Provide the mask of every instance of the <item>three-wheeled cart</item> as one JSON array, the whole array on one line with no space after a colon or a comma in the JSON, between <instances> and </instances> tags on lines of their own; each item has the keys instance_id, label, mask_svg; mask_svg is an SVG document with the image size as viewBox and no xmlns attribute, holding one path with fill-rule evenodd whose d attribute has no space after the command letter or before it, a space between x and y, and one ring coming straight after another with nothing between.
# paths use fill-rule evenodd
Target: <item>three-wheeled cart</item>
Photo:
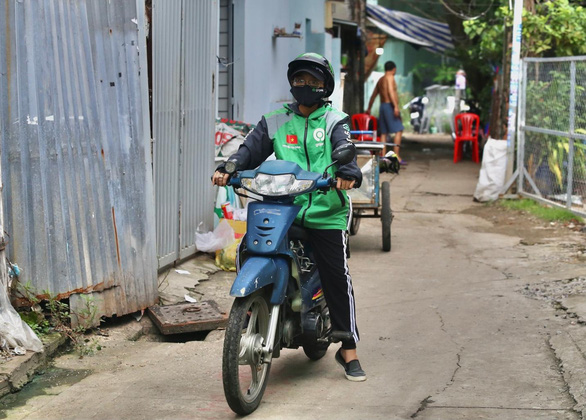
<instances>
[{"instance_id":1,"label":"three-wheeled cart","mask_svg":"<svg viewBox=\"0 0 586 420\"><path fill-rule=\"evenodd\" d=\"M352 217L349 230L351 236L357 234L360 224L361 218L380 218L382 227L382 249L387 252L391 250L391 225L393 217L391 206L390 182L386 181L380 183L380 175L379 162L381 158L381 154L385 144L375 141L365 141L353 140L357 150L357 164L361 169L363 177L362 185L357 189L348 190L348 194L352 201ZM371 131L350 131L351 135L372 134L377 135ZM395 146L391 143L386 144L390 146Z\"/></svg>"}]
</instances>

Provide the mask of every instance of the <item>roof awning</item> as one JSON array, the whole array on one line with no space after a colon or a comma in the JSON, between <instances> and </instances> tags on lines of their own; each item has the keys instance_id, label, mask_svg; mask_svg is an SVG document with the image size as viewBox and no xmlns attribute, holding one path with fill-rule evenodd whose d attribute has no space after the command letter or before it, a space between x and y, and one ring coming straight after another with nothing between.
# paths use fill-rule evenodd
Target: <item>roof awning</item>
<instances>
[{"instance_id":1,"label":"roof awning","mask_svg":"<svg viewBox=\"0 0 586 420\"><path fill-rule=\"evenodd\" d=\"M432 45L431 43L407 36L401 32L394 29L387 25L372 18L368 17L368 20L380 29L395 38L400 40L421 46L431 47Z\"/></svg>"},{"instance_id":2,"label":"roof awning","mask_svg":"<svg viewBox=\"0 0 586 420\"><path fill-rule=\"evenodd\" d=\"M424 48L435 53L442 54L447 50L454 48L452 41L451 32L447 24L427 19L404 12L387 9L378 5L366 4L368 19L379 28L395 38Z\"/></svg>"}]
</instances>

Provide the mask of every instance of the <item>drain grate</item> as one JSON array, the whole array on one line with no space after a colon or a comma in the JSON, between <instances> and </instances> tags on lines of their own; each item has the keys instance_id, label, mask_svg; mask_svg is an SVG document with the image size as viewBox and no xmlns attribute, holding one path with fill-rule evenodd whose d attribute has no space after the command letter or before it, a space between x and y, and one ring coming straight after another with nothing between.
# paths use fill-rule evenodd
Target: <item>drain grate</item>
<instances>
[{"instance_id":1,"label":"drain grate","mask_svg":"<svg viewBox=\"0 0 586 420\"><path fill-rule=\"evenodd\" d=\"M228 319L228 315L219 309L215 301L210 300L194 303L182 303L165 306L155 306L149 307L149 315L163 335L191 332L212 330L226 326Z\"/></svg>"}]
</instances>

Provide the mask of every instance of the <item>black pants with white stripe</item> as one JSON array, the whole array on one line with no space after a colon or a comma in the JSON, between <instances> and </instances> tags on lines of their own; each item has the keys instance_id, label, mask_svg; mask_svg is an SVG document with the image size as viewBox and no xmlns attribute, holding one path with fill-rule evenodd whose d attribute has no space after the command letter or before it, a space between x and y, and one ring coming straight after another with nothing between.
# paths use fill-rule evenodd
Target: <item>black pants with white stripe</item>
<instances>
[{"instance_id":1,"label":"black pants with white stripe","mask_svg":"<svg viewBox=\"0 0 586 420\"><path fill-rule=\"evenodd\" d=\"M354 296L351 277L348 268L345 231L332 229L327 230L317 229L307 229L307 231L319 272L324 294L330 313L333 330L338 331L350 332L354 340L342 341L342 349L355 349L359 338L356 322Z\"/></svg>"}]
</instances>

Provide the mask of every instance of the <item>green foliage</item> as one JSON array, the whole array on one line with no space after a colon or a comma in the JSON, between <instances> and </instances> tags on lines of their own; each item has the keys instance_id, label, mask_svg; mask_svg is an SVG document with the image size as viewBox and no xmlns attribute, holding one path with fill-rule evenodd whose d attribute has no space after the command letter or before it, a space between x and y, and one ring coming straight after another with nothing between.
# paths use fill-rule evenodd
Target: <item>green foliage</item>
<instances>
[{"instance_id":1,"label":"green foliage","mask_svg":"<svg viewBox=\"0 0 586 420\"><path fill-rule=\"evenodd\" d=\"M16 292L23 300L29 303L29 307L37 304L42 300L38 298L34 288L30 282L28 281L24 284L20 282L17 283Z\"/></svg>"},{"instance_id":2,"label":"green foliage","mask_svg":"<svg viewBox=\"0 0 586 420\"><path fill-rule=\"evenodd\" d=\"M573 5L567 0L555 0L541 3L537 5L535 14L523 13L523 47L527 55L534 56L564 56L581 55L586 53L586 9L579 5Z\"/></svg>"},{"instance_id":3,"label":"green foliage","mask_svg":"<svg viewBox=\"0 0 586 420\"><path fill-rule=\"evenodd\" d=\"M42 313L40 313L34 310L28 311L20 311L19 314L21 318L37 335L42 336L47 335L51 333L51 326L49 322Z\"/></svg>"},{"instance_id":4,"label":"green foliage","mask_svg":"<svg viewBox=\"0 0 586 420\"><path fill-rule=\"evenodd\" d=\"M579 5L571 3L567 0L544 1L536 5L535 13L530 13L526 10L523 11L522 24L522 56L539 57L544 56L569 56L586 54L586 9ZM512 27L513 21L513 10L508 8L508 0L501 0L501 6L497 8L494 14L486 19L471 20L464 22L464 30L470 40L470 58L495 63L500 63L502 59L503 49L505 45L504 32L505 26Z\"/></svg>"},{"instance_id":5,"label":"green foliage","mask_svg":"<svg viewBox=\"0 0 586 420\"><path fill-rule=\"evenodd\" d=\"M496 74L496 70L504 68L503 60L510 60L510 38L513 22L513 11L509 6L509 0L497 0L494 4L499 5L481 18L462 22L464 36L456 40L457 54L469 74L479 75L473 79L469 79L472 96L481 106L483 120L491 103L493 85L489 82ZM527 57L573 56L586 54L586 9L580 5L581 2L565 0L536 0L534 14L524 9L522 19L522 32L521 55ZM502 103L508 99L503 94L508 83L508 74L505 74L504 90L498 92ZM491 122L497 124L496 120Z\"/></svg>"},{"instance_id":6,"label":"green foliage","mask_svg":"<svg viewBox=\"0 0 586 420\"><path fill-rule=\"evenodd\" d=\"M460 67L449 65L442 65L440 66L427 63L417 63L412 70L415 81L419 82L429 80L430 80L437 84L444 85L453 85L455 82L455 76L457 71Z\"/></svg>"},{"instance_id":7,"label":"green foliage","mask_svg":"<svg viewBox=\"0 0 586 420\"><path fill-rule=\"evenodd\" d=\"M574 222L583 223L584 220L570 211L565 209L543 205L530 199L520 199L516 200L499 200L497 204L507 209L511 210L522 211L533 215L545 221L552 222Z\"/></svg>"},{"instance_id":8,"label":"green foliage","mask_svg":"<svg viewBox=\"0 0 586 420\"><path fill-rule=\"evenodd\" d=\"M85 337L97 315L97 306L92 296L88 295L82 295L84 302L84 308L71 315L68 303L60 300L48 291L44 291L40 294L36 292L33 286L29 282L17 285L17 293L22 300L28 303L29 309L19 309L19 315L35 333L41 337L56 332L63 334L68 337L75 350L81 357L92 354L97 350L102 350L96 339L90 340ZM79 326L74 328L71 325L71 318L73 314L77 319Z\"/></svg>"},{"instance_id":9,"label":"green foliage","mask_svg":"<svg viewBox=\"0 0 586 420\"><path fill-rule=\"evenodd\" d=\"M512 13L509 9L507 4L497 8L494 14L486 19L468 20L463 23L464 30L470 41L467 51L469 56L469 61L483 63L500 63L502 59L505 25L512 26ZM501 3L506 3L502 0Z\"/></svg>"},{"instance_id":10,"label":"green foliage","mask_svg":"<svg viewBox=\"0 0 586 420\"><path fill-rule=\"evenodd\" d=\"M58 331L64 331L69 328L70 321L69 306L65 303L58 300L46 291L43 293L49 297L45 308L49 311L51 326Z\"/></svg>"},{"instance_id":11,"label":"green foliage","mask_svg":"<svg viewBox=\"0 0 586 420\"><path fill-rule=\"evenodd\" d=\"M533 73L527 82L526 97L526 125L564 132L568 132L570 125L570 113L569 108L571 83L567 69L551 68L551 64L541 65L536 64L531 67ZM540 133L531 132L526 134L526 149L529 153L527 162L530 173L533 177L543 162L546 161L559 189L563 186L569 154L569 140L564 137L558 137ZM574 150L574 175L580 176L586 172L586 151L583 143L576 142ZM586 89L582 86L575 84L575 94L577 103L586 103ZM586 127L586 115L576 112L574 124L578 127ZM585 63L576 63L578 70L582 69L586 72ZM577 129L578 133L585 130Z\"/></svg>"},{"instance_id":12,"label":"green foliage","mask_svg":"<svg viewBox=\"0 0 586 420\"><path fill-rule=\"evenodd\" d=\"M404 126L407 127L407 125L410 121L410 113L409 109L403 109L403 106L409 102L411 98L409 93L405 93L401 92L400 94L399 92L400 115Z\"/></svg>"},{"instance_id":13,"label":"green foliage","mask_svg":"<svg viewBox=\"0 0 586 420\"><path fill-rule=\"evenodd\" d=\"M78 329L83 332L92 326L97 315L97 310L98 308L93 297L88 294L82 294L81 296L83 300L83 308L77 312L73 314L77 319Z\"/></svg>"}]
</instances>

